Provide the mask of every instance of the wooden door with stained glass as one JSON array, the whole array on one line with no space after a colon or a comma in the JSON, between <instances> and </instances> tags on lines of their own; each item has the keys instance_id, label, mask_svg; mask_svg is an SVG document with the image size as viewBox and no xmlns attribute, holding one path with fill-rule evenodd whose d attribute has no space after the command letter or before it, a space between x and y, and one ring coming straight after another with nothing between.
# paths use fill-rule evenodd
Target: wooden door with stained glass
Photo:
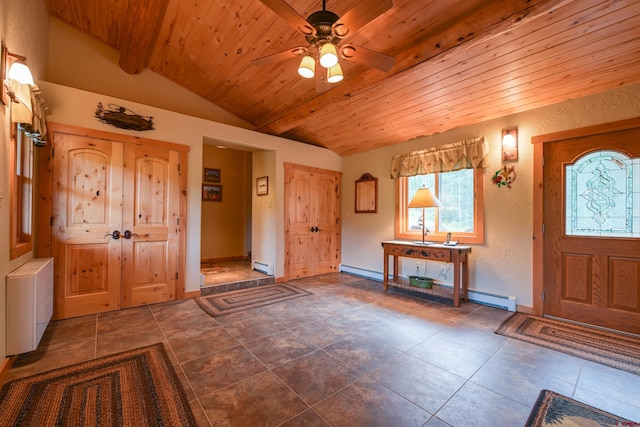
<instances>
[{"instance_id":1,"label":"wooden door with stained glass","mask_svg":"<svg viewBox=\"0 0 640 427\"><path fill-rule=\"evenodd\" d=\"M544 144L544 257L543 288L544 292L543 311L546 315L633 333L640 334L640 143L640 128L575 138Z\"/></svg>"}]
</instances>

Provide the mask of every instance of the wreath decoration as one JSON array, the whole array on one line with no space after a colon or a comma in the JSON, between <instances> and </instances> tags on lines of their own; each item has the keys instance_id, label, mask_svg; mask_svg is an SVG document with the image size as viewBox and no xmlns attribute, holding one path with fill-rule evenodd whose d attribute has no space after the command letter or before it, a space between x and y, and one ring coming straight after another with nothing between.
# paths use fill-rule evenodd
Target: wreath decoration
<instances>
[{"instance_id":1,"label":"wreath decoration","mask_svg":"<svg viewBox=\"0 0 640 427\"><path fill-rule=\"evenodd\" d=\"M499 187L505 186L508 188L512 188L511 185L516 179L516 175L514 166L509 167L505 166L497 171L496 171L491 181Z\"/></svg>"}]
</instances>

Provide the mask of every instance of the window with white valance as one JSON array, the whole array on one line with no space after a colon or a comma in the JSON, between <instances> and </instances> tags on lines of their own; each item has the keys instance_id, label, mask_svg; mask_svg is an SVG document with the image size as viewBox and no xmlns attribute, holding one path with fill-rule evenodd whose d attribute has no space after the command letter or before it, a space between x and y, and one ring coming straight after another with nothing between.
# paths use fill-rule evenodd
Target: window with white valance
<instances>
[{"instance_id":1,"label":"window with white valance","mask_svg":"<svg viewBox=\"0 0 640 427\"><path fill-rule=\"evenodd\" d=\"M488 153L488 148L485 137L479 137L428 149L411 152L407 154L397 155L392 158L391 175L393 179L404 177L434 173L454 171L464 169L482 168L486 167L486 157Z\"/></svg>"},{"instance_id":2,"label":"window with white valance","mask_svg":"<svg viewBox=\"0 0 640 427\"><path fill-rule=\"evenodd\" d=\"M483 168L487 167L486 160L488 149L485 136L432 148L416 151L392 157L391 177L397 180L397 211L395 237L399 239L421 240L423 227L430 232L426 240L442 241L447 233L452 233L454 239L464 243L476 243L480 244L484 242L483 224ZM420 187L429 188L442 204L440 208L418 210L409 207L409 202Z\"/></svg>"}]
</instances>

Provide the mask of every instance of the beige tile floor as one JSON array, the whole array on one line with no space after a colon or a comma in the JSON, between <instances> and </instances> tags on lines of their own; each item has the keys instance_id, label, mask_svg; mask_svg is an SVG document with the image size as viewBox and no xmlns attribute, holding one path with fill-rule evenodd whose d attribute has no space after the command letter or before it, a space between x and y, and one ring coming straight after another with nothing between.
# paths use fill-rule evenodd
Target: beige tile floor
<instances>
[{"instance_id":1,"label":"beige tile floor","mask_svg":"<svg viewBox=\"0 0 640 427\"><path fill-rule=\"evenodd\" d=\"M385 294L378 282L338 273L289 282L314 293L298 299L217 318L208 317L191 299L54 322L50 325L37 351L19 357L9 374L11 379L156 342L163 342L182 381L200 426L523 426L540 389L548 388L635 421L640 421L640 376L493 334L495 327L511 314L506 311L470 303L456 310L448 300L433 300L419 294L394 289Z\"/></svg>"}]
</instances>

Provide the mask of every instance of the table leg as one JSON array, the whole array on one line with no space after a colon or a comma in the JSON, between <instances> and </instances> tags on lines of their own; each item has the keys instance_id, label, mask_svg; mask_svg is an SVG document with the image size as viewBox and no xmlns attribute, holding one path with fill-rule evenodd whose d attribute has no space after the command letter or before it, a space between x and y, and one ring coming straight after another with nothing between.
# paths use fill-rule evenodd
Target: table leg
<instances>
[{"instance_id":1,"label":"table leg","mask_svg":"<svg viewBox=\"0 0 640 427\"><path fill-rule=\"evenodd\" d=\"M466 254L465 254L462 261L462 279L463 293L462 297L464 302L467 303L468 301L469 276L468 259L468 258Z\"/></svg>"},{"instance_id":2,"label":"table leg","mask_svg":"<svg viewBox=\"0 0 640 427\"><path fill-rule=\"evenodd\" d=\"M388 283L389 263L388 261L389 257L387 253L385 252L384 256L383 269L383 291L387 292L388 288Z\"/></svg>"},{"instance_id":3,"label":"table leg","mask_svg":"<svg viewBox=\"0 0 640 427\"><path fill-rule=\"evenodd\" d=\"M460 306L460 262L459 254L456 252L453 253L454 273L454 281L453 298L453 302L455 308Z\"/></svg>"}]
</instances>

